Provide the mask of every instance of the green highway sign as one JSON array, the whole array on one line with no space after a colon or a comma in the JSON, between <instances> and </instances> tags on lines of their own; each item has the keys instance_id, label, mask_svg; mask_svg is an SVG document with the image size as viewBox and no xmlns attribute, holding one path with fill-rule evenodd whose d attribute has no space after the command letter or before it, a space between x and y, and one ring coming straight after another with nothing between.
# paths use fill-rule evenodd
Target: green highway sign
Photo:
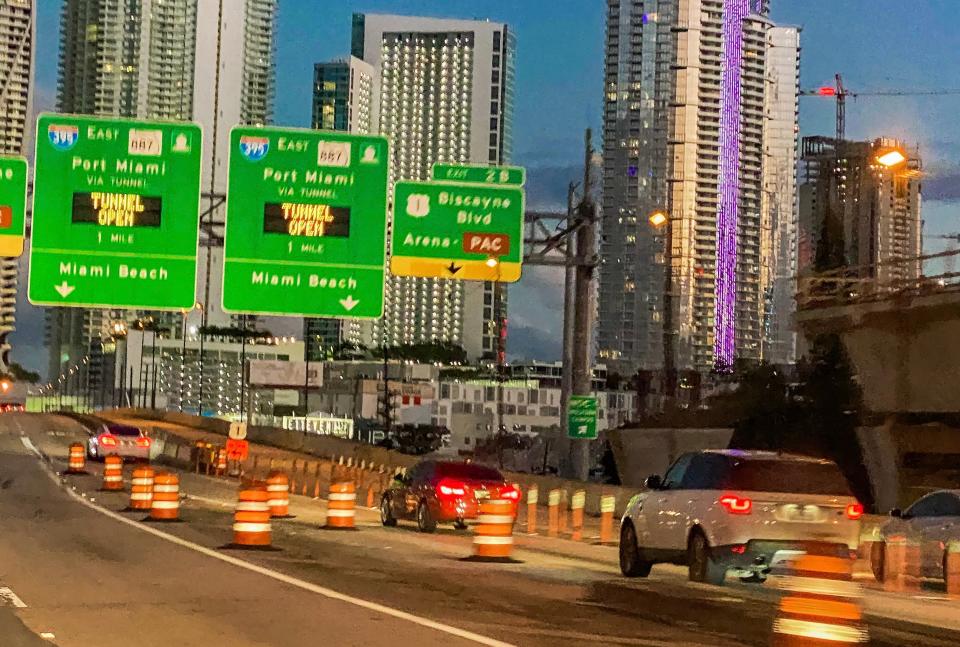
<instances>
[{"instance_id":1,"label":"green highway sign","mask_svg":"<svg viewBox=\"0 0 960 647\"><path fill-rule=\"evenodd\" d=\"M27 179L28 173L26 160L22 157L8 157L0 156L0 256L9 257L18 257L23 253L27 194Z\"/></svg>"},{"instance_id":2,"label":"green highway sign","mask_svg":"<svg viewBox=\"0 0 960 647\"><path fill-rule=\"evenodd\" d=\"M382 316L384 288L387 188L389 161L388 141L382 137L289 128L236 127L231 131L224 258L223 307L228 312L319 317L376 318Z\"/></svg>"},{"instance_id":3,"label":"green highway sign","mask_svg":"<svg viewBox=\"0 0 960 647\"><path fill-rule=\"evenodd\" d=\"M432 168L432 180L439 181L521 186L525 185L525 171L524 167L502 166L465 165L440 163L435 163Z\"/></svg>"},{"instance_id":4,"label":"green highway sign","mask_svg":"<svg viewBox=\"0 0 960 647\"><path fill-rule=\"evenodd\" d=\"M567 413L567 423L568 437L572 439L597 439L597 399L592 396L583 396L571 395L568 402Z\"/></svg>"},{"instance_id":5,"label":"green highway sign","mask_svg":"<svg viewBox=\"0 0 960 647\"><path fill-rule=\"evenodd\" d=\"M178 309L194 307L196 283L202 134L199 126L190 123L142 121L43 113L37 123L33 208L28 295L30 302L39 305L117 308Z\"/></svg>"},{"instance_id":6,"label":"green highway sign","mask_svg":"<svg viewBox=\"0 0 960 647\"><path fill-rule=\"evenodd\" d=\"M394 214L392 240L391 272L397 275L457 279L512 282L520 279L523 247L524 192L521 187L462 183L401 181L396 183L394 191Z\"/></svg>"}]
</instances>

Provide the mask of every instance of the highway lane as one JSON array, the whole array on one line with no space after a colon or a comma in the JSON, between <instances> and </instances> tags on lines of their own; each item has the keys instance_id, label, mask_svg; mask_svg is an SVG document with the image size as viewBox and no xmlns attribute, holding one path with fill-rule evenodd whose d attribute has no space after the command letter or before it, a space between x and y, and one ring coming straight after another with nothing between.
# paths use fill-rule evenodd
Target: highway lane
<instances>
[{"instance_id":1,"label":"highway lane","mask_svg":"<svg viewBox=\"0 0 960 647\"><path fill-rule=\"evenodd\" d=\"M525 645L559 645L574 641L588 645L769 645L776 593L768 589L736 585L723 588L690 585L672 567L657 568L649 580L626 582L612 565L526 549L516 553L525 563L513 565L481 565L458 560L469 552L469 538L461 533L422 535L408 526L392 530L368 525L351 534L317 530L317 515L304 514L300 519L274 522L274 543L283 550L275 553L230 553L276 572L511 643ZM185 487L192 492L202 492L205 501L188 500L182 513L187 523L163 527L164 531L212 549L229 541L230 508L215 504L216 499L228 503L236 492L234 483L185 474ZM886 621L874 626L875 645L957 645L953 634ZM42 450L64 456L72 434L60 421L50 418L26 418L21 424ZM99 479L95 476L71 478L70 482L113 511L124 508L127 495L98 493ZM318 504L304 500L303 512Z\"/></svg>"}]
</instances>

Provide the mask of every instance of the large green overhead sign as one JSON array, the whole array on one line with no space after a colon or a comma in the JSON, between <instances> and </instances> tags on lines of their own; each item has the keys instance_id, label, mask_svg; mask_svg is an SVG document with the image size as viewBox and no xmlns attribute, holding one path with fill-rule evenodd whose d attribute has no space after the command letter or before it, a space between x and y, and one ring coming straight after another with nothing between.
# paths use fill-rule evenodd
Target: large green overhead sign
<instances>
[{"instance_id":1,"label":"large green overhead sign","mask_svg":"<svg viewBox=\"0 0 960 647\"><path fill-rule=\"evenodd\" d=\"M32 303L42 305L123 308L171 309L192 308L195 300L200 188L201 130L196 124L142 121L44 114L37 123L34 189L28 296Z\"/></svg>"},{"instance_id":2,"label":"large green overhead sign","mask_svg":"<svg viewBox=\"0 0 960 647\"><path fill-rule=\"evenodd\" d=\"M325 317L377 318L383 309L388 164L388 145L385 138L300 129L236 127L231 134L224 263L223 308L230 312Z\"/></svg>"},{"instance_id":3,"label":"large green overhead sign","mask_svg":"<svg viewBox=\"0 0 960 647\"><path fill-rule=\"evenodd\" d=\"M394 218L392 240L391 270L395 275L509 282L520 280L523 248L524 191L517 186L442 182L396 182L394 194Z\"/></svg>"},{"instance_id":4,"label":"large green overhead sign","mask_svg":"<svg viewBox=\"0 0 960 647\"><path fill-rule=\"evenodd\" d=\"M17 257L22 254L24 245L25 220L27 191L27 161L21 157L0 157L0 256L9 257Z\"/></svg>"}]
</instances>

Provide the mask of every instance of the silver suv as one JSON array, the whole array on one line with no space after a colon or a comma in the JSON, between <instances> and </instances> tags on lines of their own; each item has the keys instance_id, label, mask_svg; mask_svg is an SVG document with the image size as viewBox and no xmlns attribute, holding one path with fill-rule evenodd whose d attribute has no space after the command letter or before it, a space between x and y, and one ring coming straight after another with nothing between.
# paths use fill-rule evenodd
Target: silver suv
<instances>
[{"instance_id":1,"label":"silver suv","mask_svg":"<svg viewBox=\"0 0 960 647\"><path fill-rule=\"evenodd\" d=\"M839 467L832 461L772 452L729 450L709 450L681 455L662 478L653 475L646 480L646 490L633 497L621 521L620 564L622 573L629 577L647 577L654 562L688 565L690 580L721 585L729 570L745 581L763 581L774 565L806 550L849 557L857 550L863 506L854 498Z\"/></svg>"}]
</instances>

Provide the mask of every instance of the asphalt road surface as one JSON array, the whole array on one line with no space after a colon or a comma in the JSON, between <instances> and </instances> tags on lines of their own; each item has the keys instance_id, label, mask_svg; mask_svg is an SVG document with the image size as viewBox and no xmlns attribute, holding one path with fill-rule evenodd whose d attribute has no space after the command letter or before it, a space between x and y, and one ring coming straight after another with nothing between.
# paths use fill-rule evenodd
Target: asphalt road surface
<instances>
[{"instance_id":1,"label":"asphalt road surface","mask_svg":"<svg viewBox=\"0 0 960 647\"><path fill-rule=\"evenodd\" d=\"M68 443L83 436L79 426L63 418L24 414L0 415L0 646L58 645L62 647L243 646L358 645L552 645L697 646L768 645L777 596L772 591L757 593L739 585L722 588L690 585L671 571L628 585L609 564L527 550L518 555L523 562L504 566L461 561L469 552L469 538L462 533L419 534L410 527L387 529L368 524L351 533L319 530L308 514L287 522L274 522L274 552L245 552L220 548L230 541L231 510L226 506L236 485L195 476L185 476L186 489L205 495L185 502L180 524L143 524L143 513L121 512L129 495L99 492L98 466L90 465L91 476L58 478ZM960 645L957 634L902 623L877 621L871 625L874 645Z\"/></svg>"}]
</instances>

